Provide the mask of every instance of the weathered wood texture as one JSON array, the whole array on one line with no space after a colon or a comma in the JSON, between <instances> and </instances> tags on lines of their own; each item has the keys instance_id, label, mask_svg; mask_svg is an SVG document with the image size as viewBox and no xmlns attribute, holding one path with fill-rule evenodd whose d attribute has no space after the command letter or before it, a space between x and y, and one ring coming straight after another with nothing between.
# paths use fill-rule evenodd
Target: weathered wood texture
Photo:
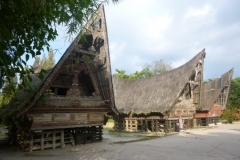
<instances>
[{"instance_id":1,"label":"weathered wood texture","mask_svg":"<svg viewBox=\"0 0 240 160\"><path fill-rule=\"evenodd\" d=\"M85 27L86 29L81 32L70 45L53 69L50 70L45 74L43 82L39 79L37 74L32 75L33 82L30 82L32 86L37 89L37 92L29 93L22 91L18 92L14 100L20 102L17 107L14 101L14 106L10 104L6 111L13 110L17 108L21 110L17 116L20 116L26 112L31 108L39 108L42 106L65 106L65 107L78 105L85 106L99 106L103 103L108 106L108 112L118 114L118 112L115 108L114 101L112 80L109 51L106 22L103 4L102 6L101 4L96 12L87 23ZM87 41L81 41L82 36L86 37ZM42 100L47 97L45 105L43 105ZM68 100L75 96L76 100ZM85 102L82 98L85 96L89 99L85 98ZM59 98L62 96L69 97L67 98ZM101 100L94 100L99 98L100 96ZM53 99L52 95L56 96Z\"/></svg>"},{"instance_id":2,"label":"weathered wood texture","mask_svg":"<svg viewBox=\"0 0 240 160\"><path fill-rule=\"evenodd\" d=\"M165 120L167 119L157 118L143 118L145 117L140 118L136 118L132 117L134 118L123 118L118 120L114 122L114 129L122 131L137 132L166 132L164 133L178 132L177 126L178 120L177 118L171 119ZM193 119L191 118L187 119L183 119L184 127L184 129L189 129L193 127Z\"/></svg>"},{"instance_id":3,"label":"weathered wood texture","mask_svg":"<svg viewBox=\"0 0 240 160\"><path fill-rule=\"evenodd\" d=\"M214 125L218 125L216 124L220 122L220 117L208 117L206 118L199 118L195 119L197 120L197 126L205 126Z\"/></svg>"},{"instance_id":4,"label":"weathered wood texture","mask_svg":"<svg viewBox=\"0 0 240 160\"><path fill-rule=\"evenodd\" d=\"M168 119L170 120L166 120L165 125L165 132L168 133L175 132L179 132L177 125L178 121L178 119ZM191 118L189 119L182 119L183 123L183 129L189 129L193 128L194 124L193 126L193 119Z\"/></svg>"},{"instance_id":5,"label":"weathered wood texture","mask_svg":"<svg viewBox=\"0 0 240 160\"><path fill-rule=\"evenodd\" d=\"M98 112L100 113L66 113L40 114L29 114L28 116L30 120L31 118L32 123L31 130L38 130L51 129L70 128L82 127L94 125L103 125L105 124L105 120L104 117L106 113Z\"/></svg>"},{"instance_id":6,"label":"weathered wood texture","mask_svg":"<svg viewBox=\"0 0 240 160\"><path fill-rule=\"evenodd\" d=\"M65 144L71 143L74 147L75 146L75 142L71 132L65 131L62 129L60 130L46 130L38 132L31 132L31 135L29 140L25 141L26 145L27 143L27 148L25 148L26 151L30 151L31 152L35 150L44 150L48 148L50 148L54 149L57 147L65 148Z\"/></svg>"},{"instance_id":7,"label":"weathered wood texture","mask_svg":"<svg viewBox=\"0 0 240 160\"><path fill-rule=\"evenodd\" d=\"M231 70L222 75L220 78L216 78L216 79L210 82L204 83L203 88L203 94L202 101L201 110L210 110L214 105L216 102L219 106L220 104L225 110L228 97L230 85L231 85L231 81L233 73L233 69L231 69Z\"/></svg>"},{"instance_id":8,"label":"weathered wood texture","mask_svg":"<svg viewBox=\"0 0 240 160\"><path fill-rule=\"evenodd\" d=\"M118 130L133 132L164 132L165 120L160 118L155 119L153 118L136 118L132 117L134 118L127 118L119 119L119 120L114 122L114 127L117 131Z\"/></svg>"},{"instance_id":9,"label":"weathered wood texture","mask_svg":"<svg viewBox=\"0 0 240 160\"><path fill-rule=\"evenodd\" d=\"M187 118L191 117L193 118L195 113L196 113L195 105L193 104L193 100L191 99L187 99L189 100L179 100L179 102L177 102L177 103L172 109L169 114L169 118L179 118L180 116L183 117L189 117Z\"/></svg>"},{"instance_id":10,"label":"weathered wood texture","mask_svg":"<svg viewBox=\"0 0 240 160\"><path fill-rule=\"evenodd\" d=\"M84 127L71 129L71 132L75 138L75 143L77 144L81 144L92 143L102 141L103 137L102 139L102 133L103 135L102 128L103 130L102 126L90 126L88 127Z\"/></svg>"}]
</instances>

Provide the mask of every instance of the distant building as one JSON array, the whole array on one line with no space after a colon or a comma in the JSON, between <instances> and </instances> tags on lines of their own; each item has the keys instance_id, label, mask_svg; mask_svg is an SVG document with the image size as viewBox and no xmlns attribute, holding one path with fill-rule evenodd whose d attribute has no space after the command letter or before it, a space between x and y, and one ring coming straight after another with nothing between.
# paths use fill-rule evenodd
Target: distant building
<instances>
[{"instance_id":1,"label":"distant building","mask_svg":"<svg viewBox=\"0 0 240 160\"><path fill-rule=\"evenodd\" d=\"M209 82L203 84L202 98L201 103L201 107L199 111L198 109L195 118L197 119L196 124L198 126L203 126L214 125L218 123L224 109L225 111L227 102L228 99L229 91L231 83L233 73L233 69L231 69L231 70L222 75L221 77Z\"/></svg>"}]
</instances>

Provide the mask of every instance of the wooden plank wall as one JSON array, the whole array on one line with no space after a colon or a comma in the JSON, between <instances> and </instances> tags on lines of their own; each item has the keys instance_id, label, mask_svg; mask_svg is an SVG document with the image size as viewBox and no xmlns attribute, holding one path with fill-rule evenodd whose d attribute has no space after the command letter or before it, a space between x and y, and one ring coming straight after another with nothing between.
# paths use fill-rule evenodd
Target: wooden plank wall
<instances>
[{"instance_id":1,"label":"wooden plank wall","mask_svg":"<svg viewBox=\"0 0 240 160\"><path fill-rule=\"evenodd\" d=\"M71 128L84 126L93 125L93 126L100 125L104 125L104 115L107 113L103 112L95 112L93 113L60 113L36 114L28 114L28 116L33 123L32 122L31 130L51 129L64 128Z\"/></svg>"}]
</instances>

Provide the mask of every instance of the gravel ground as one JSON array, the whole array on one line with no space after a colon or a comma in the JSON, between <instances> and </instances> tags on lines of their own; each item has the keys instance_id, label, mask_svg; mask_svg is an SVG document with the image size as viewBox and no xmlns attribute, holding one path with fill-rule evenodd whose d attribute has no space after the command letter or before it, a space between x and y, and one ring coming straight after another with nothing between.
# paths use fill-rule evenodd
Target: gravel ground
<instances>
[{"instance_id":1,"label":"gravel ground","mask_svg":"<svg viewBox=\"0 0 240 160\"><path fill-rule=\"evenodd\" d=\"M41 160L45 159L54 160L63 160L67 159L72 160L119 160L142 159L157 160L161 159L168 160L208 160L240 160L240 123L235 123L233 124L224 124L212 129L206 128L188 130L180 133L167 136L157 135L149 138L142 134L114 134L116 135L109 134L107 130L104 131L104 139L102 142L83 145L78 145L74 147L69 145L62 149L59 148L54 150L35 151L31 153L24 152L16 148L12 148L7 145L0 144L0 160Z\"/></svg>"}]
</instances>

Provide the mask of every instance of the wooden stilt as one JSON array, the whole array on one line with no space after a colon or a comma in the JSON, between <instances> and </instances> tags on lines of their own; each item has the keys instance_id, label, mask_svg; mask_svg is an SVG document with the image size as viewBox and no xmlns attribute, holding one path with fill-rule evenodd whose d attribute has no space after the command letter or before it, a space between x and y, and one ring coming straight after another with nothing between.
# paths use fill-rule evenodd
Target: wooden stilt
<instances>
[{"instance_id":1,"label":"wooden stilt","mask_svg":"<svg viewBox=\"0 0 240 160\"><path fill-rule=\"evenodd\" d=\"M145 120L146 131L148 131L148 120Z\"/></svg>"},{"instance_id":2,"label":"wooden stilt","mask_svg":"<svg viewBox=\"0 0 240 160\"><path fill-rule=\"evenodd\" d=\"M128 120L130 121L130 131L132 132L133 131L132 124L132 120Z\"/></svg>"},{"instance_id":3,"label":"wooden stilt","mask_svg":"<svg viewBox=\"0 0 240 160\"><path fill-rule=\"evenodd\" d=\"M55 145L56 141L56 134L55 130L53 130L52 135L52 149L55 149L56 147L56 143Z\"/></svg>"},{"instance_id":4,"label":"wooden stilt","mask_svg":"<svg viewBox=\"0 0 240 160\"><path fill-rule=\"evenodd\" d=\"M143 120L141 118L140 122L141 124L141 128L140 126L142 132L143 130Z\"/></svg>"},{"instance_id":5,"label":"wooden stilt","mask_svg":"<svg viewBox=\"0 0 240 160\"><path fill-rule=\"evenodd\" d=\"M73 137L72 132L70 132L71 142L72 140L72 145L75 146L75 142Z\"/></svg>"},{"instance_id":6,"label":"wooden stilt","mask_svg":"<svg viewBox=\"0 0 240 160\"><path fill-rule=\"evenodd\" d=\"M64 148L65 147L64 140L64 131L63 128L60 132L61 141L60 139L61 143L61 148Z\"/></svg>"},{"instance_id":7,"label":"wooden stilt","mask_svg":"<svg viewBox=\"0 0 240 160\"><path fill-rule=\"evenodd\" d=\"M74 134L75 143L78 144L78 129L76 129L78 128L74 129L75 135Z\"/></svg>"},{"instance_id":8,"label":"wooden stilt","mask_svg":"<svg viewBox=\"0 0 240 160\"><path fill-rule=\"evenodd\" d=\"M44 150L44 132L42 130L41 135L41 150Z\"/></svg>"},{"instance_id":9,"label":"wooden stilt","mask_svg":"<svg viewBox=\"0 0 240 160\"><path fill-rule=\"evenodd\" d=\"M32 152L33 150L33 133L30 133L30 141L29 148L29 152Z\"/></svg>"},{"instance_id":10,"label":"wooden stilt","mask_svg":"<svg viewBox=\"0 0 240 160\"><path fill-rule=\"evenodd\" d=\"M156 132L159 132L158 120L155 120Z\"/></svg>"},{"instance_id":11,"label":"wooden stilt","mask_svg":"<svg viewBox=\"0 0 240 160\"><path fill-rule=\"evenodd\" d=\"M94 142L94 126L92 126L91 129L91 138L93 144Z\"/></svg>"},{"instance_id":12,"label":"wooden stilt","mask_svg":"<svg viewBox=\"0 0 240 160\"><path fill-rule=\"evenodd\" d=\"M102 138L102 126L99 126L99 139L101 142Z\"/></svg>"},{"instance_id":13,"label":"wooden stilt","mask_svg":"<svg viewBox=\"0 0 240 160\"><path fill-rule=\"evenodd\" d=\"M85 145L87 141L86 134L86 127L84 127L83 133L84 131L83 135L84 133L83 140L84 138L84 143Z\"/></svg>"},{"instance_id":14,"label":"wooden stilt","mask_svg":"<svg viewBox=\"0 0 240 160\"><path fill-rule=\"evenodd\" d=\"M171 134L172 130L172 126L171 122L173 121L169 120L168 123L169 121L169 131Z\"/></svg>"},{"instance_id":15,"label":"wooden stilt","mask_svg":"<svg viewBox=\"0 0 240 160\"><path fill-rule=\"evenodd\" d=\"M128 120L125 120L126 126L125 125L125 130L128 131Z\"/></svg>"}]
</instances>

